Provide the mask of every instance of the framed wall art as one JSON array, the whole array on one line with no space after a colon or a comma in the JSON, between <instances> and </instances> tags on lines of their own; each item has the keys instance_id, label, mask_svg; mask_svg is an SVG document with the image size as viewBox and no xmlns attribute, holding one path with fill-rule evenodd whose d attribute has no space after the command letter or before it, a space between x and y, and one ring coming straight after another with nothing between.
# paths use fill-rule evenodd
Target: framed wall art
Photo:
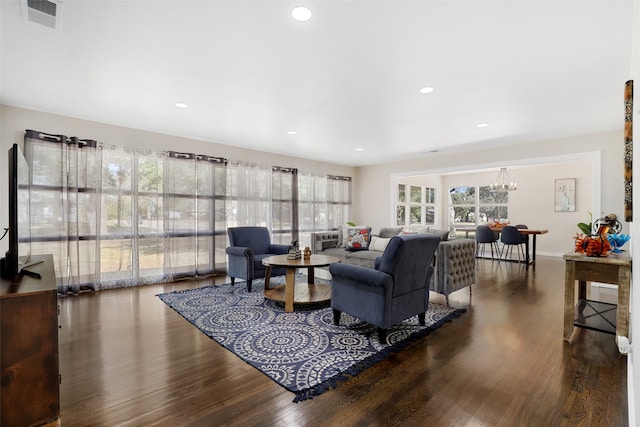
<instances>
[{"instance_id":1,"label":"framed wall art","mask_svg":"<svg viewBox=\"0 0 640 427\"><path fill-rule=\"evenodd\" d=\"M576 209L576 178L566 178L564 179L555 179L555 212L574 212Z\"/></svg>"}]
</instances>

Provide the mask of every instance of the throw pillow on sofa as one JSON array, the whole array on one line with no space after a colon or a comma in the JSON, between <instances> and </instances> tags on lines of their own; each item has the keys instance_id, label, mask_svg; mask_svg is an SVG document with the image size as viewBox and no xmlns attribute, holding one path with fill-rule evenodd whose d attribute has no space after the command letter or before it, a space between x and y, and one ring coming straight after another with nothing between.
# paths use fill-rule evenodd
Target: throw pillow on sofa
<instances>
[{"instance_id":1,"label":"throw pillow on sofa","mask_svg":"<svg viewBox=\"0 0 640 427\"><path fill-rule=\"evenodd\" d=\"M385 238L377 236L373 235L375 236L371 236L371 240L369 246L369 250L376 251L384 252L388 243L390 242L391 238Z\"/></svg>"},{"instance_id":2,"label":"throw pillow on sofa","mask_svg":"<svg viewBox=\"0 0 640 427\"><path fill-rule=\"evenodd\" d=\"M337 247L346 247L349 235L349 229L365 229L370 228L365 225L359 225L353 226L348 224L354 224L352 223L348 223L338 227L338 238Z\"/></svg>"},{"instance_id":3,"label":"throw pillow on sofa","mask_svg":"<svg viewBox=\"0 0 640 427\"><path fill-rule=\"evenodd\" d=\"M353 251L368 250L371 238L371 228L349 228L347 232L346 250Z\"/></svg>"}]
</instances>

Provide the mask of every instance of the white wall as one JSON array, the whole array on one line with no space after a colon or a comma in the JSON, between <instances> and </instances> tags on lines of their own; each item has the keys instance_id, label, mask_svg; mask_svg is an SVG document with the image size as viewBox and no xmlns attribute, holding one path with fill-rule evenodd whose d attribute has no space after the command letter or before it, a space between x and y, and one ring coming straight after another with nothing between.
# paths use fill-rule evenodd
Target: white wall
<instances>
[{"instance_id":1,"label":"white wall","mask_svg":"<svg viewBox=\"0 0 640 427\"><path fill-rule=\"evenodd\" d=\"M16 143L23 147L24 130L29 129L56 134L93 139L103 142L135 148L146 148L160 151L167 150L190 152L267 165L290 167L305 171L353 177L353 187L357 188L356 168L313 161L292 157L246 149L209 142L161 134L40 112L0 104L0 228L8 226L7 189L7 175L6 170L8 150L11 144ZM0 241L0 258L7 249L7 239Z\"/></svg>"}]
</instances>

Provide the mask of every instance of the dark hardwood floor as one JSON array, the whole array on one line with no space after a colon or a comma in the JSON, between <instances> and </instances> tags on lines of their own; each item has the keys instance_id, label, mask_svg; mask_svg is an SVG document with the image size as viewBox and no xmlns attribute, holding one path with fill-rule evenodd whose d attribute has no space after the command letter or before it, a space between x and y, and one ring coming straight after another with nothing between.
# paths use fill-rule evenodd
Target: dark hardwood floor
<instances>
[{"instance_id":1,"label":"dark hardwood floor","mask_svg":"<svg viewBox=\"0 0 640 427\"><path fill-rule=\"evenodd\" d=\"M570 344L562 341L564 264L560 258L538 257L537 265L527 270L519 265L478 260L478 279L470 299L467 288L451 295L451 305L469 310L462 318L454 320L417 343L315 399L292 404L293 395L204 335L156 297L160 293L213 284L213 280L188 281L128 289L113 290L61 299L60 362L61 375L61 421L63 426L170 425L211 426L228 425L251 426L426 426L627 426L626 356L619 354L612 335L581 329L576 331ZM432 301L445 303L443 296L432 294ZM223 276L214 282L226 282Z\"/></svg>"}]
</instances>

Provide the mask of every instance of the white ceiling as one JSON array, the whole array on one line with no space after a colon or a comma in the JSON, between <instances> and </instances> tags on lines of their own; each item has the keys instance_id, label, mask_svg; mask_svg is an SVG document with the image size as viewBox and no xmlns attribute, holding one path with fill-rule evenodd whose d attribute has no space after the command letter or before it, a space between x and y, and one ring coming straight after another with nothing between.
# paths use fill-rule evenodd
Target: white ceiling
<instances>
[{"instance_id":1,"label":"white ceiling","mask_svg":"<svg viewBox=\"0 0 640 427\"><path fill-rule=\"evenodd\" d=\"M424 156L431 150L460 151L480 144L487 147L623 129L623 87L630 74L632 39L632 1L264 1L129 1L63 0L60 27L55 30L23 19L20 0L0 0L1 26L1 103L140 129L329 162L357 166ZM311 8L314 16L305 24L291 20L289 11L301 3ZM422 95L417 90L426 85L436 88L432 94ZM175 102L187 102L189 109L176 109ZM478 123L489 123L487 128L477 128Z\"/></svg>"}]
</instances>

